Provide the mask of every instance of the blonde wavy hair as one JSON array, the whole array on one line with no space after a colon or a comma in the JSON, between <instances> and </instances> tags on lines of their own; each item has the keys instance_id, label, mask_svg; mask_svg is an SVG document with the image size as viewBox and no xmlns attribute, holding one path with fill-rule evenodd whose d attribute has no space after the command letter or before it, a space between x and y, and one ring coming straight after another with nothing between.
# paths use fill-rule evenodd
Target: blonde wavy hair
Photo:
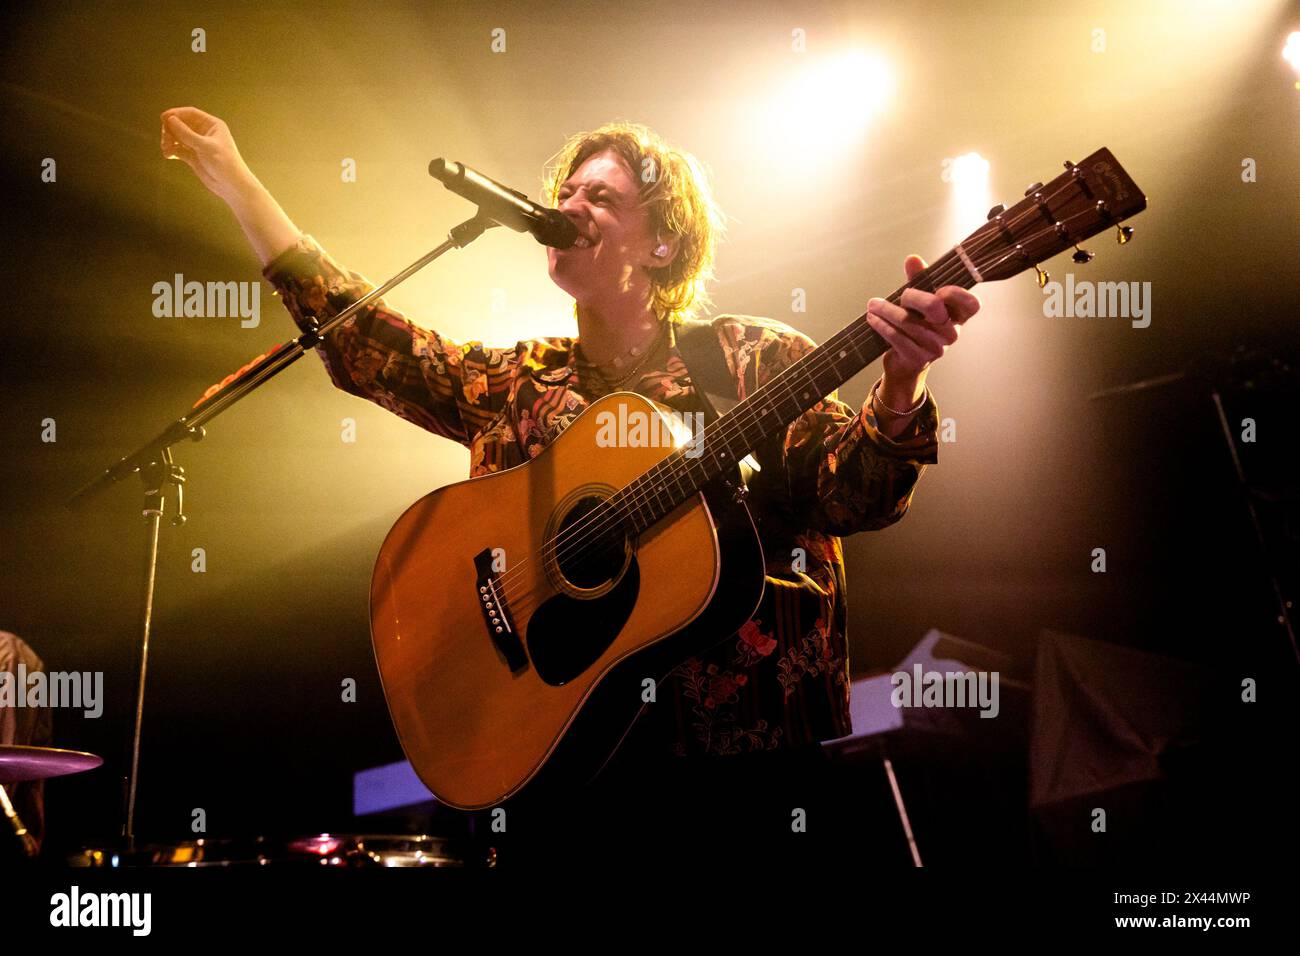
<instances>
[{"instance_id":1,"label":"blonde wavy hair","mask_svg":"<svg viewBox=\"0 0 1300 956\"><path fill-rule=\"evenodd\" d=\"M547 163L543 178L543 192L550 206L557 206L560 186L590 157L612 148L627 164L634 177L640 181L639 194L641 206L648 209L651 229L658 235L671 234L679 239L677 256L666 266L650 269L653 306L660 319L679 323L713 304L706 287L713 278L716 247L725 230L725 218L714 198L707 169L694 155L670 146L655 132L641 124L615 120L592 131L574 134Z\"/></svg>"}]
</instances>

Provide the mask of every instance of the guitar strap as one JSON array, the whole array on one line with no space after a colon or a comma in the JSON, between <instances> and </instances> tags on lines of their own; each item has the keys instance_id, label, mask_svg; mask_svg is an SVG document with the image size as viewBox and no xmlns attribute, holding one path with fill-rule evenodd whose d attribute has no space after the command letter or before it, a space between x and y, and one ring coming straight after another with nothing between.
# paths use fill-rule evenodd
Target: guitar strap
<instances>
[{"instance_id":1,"label":"guitar strap","mask_svg":"<svg viewBox=\"0 0 1300 956\"><path fill-rule=\"evenodd\" d=\"M705 412L706 422L710 424L737 404L737 383L729 371L717 334L710 320L688 319L680 323L677 332L677 346Z\"/></svg>"},{"instance_id":2,"label":"guitar strap","mask_svg":"<svg viewBox=\"0 0 1300 956\"><path fill-rule=\"evenodd\" d=\"M729 369L716 331L711 320L687 319L681 322L676 331L676 345L689 374L697 397L704 411L706 424L710 424L738 404L738 392L737 381ZM753 471L760 469L751 454L739 463L741 484L748 484Z\"/></svg>"}]
</instances>

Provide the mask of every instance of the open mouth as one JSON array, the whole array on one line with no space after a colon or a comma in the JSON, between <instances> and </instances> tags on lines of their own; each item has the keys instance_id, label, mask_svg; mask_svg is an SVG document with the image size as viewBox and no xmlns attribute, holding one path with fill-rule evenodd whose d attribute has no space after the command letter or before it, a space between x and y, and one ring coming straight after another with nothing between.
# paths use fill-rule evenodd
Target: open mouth
<instances>
[{"instance_id":1,"label":"open mouth","mask_svg":"<svg viewBox=\"0 0 1300 956\"><path fill-rule=\"evenodd\" d=\"M594 245L594 241L583 235L579 235L573 246L575 248L590 248Z\"/></svg>"}]
</instances>

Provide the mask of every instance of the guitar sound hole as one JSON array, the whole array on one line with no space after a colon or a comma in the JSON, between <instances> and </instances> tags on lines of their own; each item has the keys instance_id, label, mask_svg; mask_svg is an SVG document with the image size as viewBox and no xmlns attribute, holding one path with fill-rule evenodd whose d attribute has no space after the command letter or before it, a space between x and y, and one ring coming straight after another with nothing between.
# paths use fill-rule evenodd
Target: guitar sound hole
<instances>
[{"instance_id":1,"label":"guitar sound hole","mask_svg":"<svg viewBox=\"0 0 1300 956\"><path fill-rule=\"evenodd\" d=\"M612 532L605 527L603 515L591 513L602 506L603 499L592 495L578 500L562 521L557 535L556 562L563 577L573 586L583 589L594 589L612 580L621 572L626 562L627 549L625 536L615 528Z\"/></svg>"}]
</instances>

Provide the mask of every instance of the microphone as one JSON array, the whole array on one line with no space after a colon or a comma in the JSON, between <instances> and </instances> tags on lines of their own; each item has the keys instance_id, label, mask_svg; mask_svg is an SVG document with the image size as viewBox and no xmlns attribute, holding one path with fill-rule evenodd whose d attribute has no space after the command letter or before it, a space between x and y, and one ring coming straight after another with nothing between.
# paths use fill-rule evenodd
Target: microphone
<instances>
[{"instance_id":1,"label":"microphone","mask_svg":"<svg viewBox=\"0 0 1300 956\"><path fill-rule=\"evenodd\" d=\"M571 247L577 240L579 233L570 219L558 211L534 203L522 193L505 186L460 163L449 163L440 157L429 164L429 174L442 182L448 189L479 206L480 212L499 224L520 232L530 232L540 244L563 249Z\"/></svg>"}]
</instances>

